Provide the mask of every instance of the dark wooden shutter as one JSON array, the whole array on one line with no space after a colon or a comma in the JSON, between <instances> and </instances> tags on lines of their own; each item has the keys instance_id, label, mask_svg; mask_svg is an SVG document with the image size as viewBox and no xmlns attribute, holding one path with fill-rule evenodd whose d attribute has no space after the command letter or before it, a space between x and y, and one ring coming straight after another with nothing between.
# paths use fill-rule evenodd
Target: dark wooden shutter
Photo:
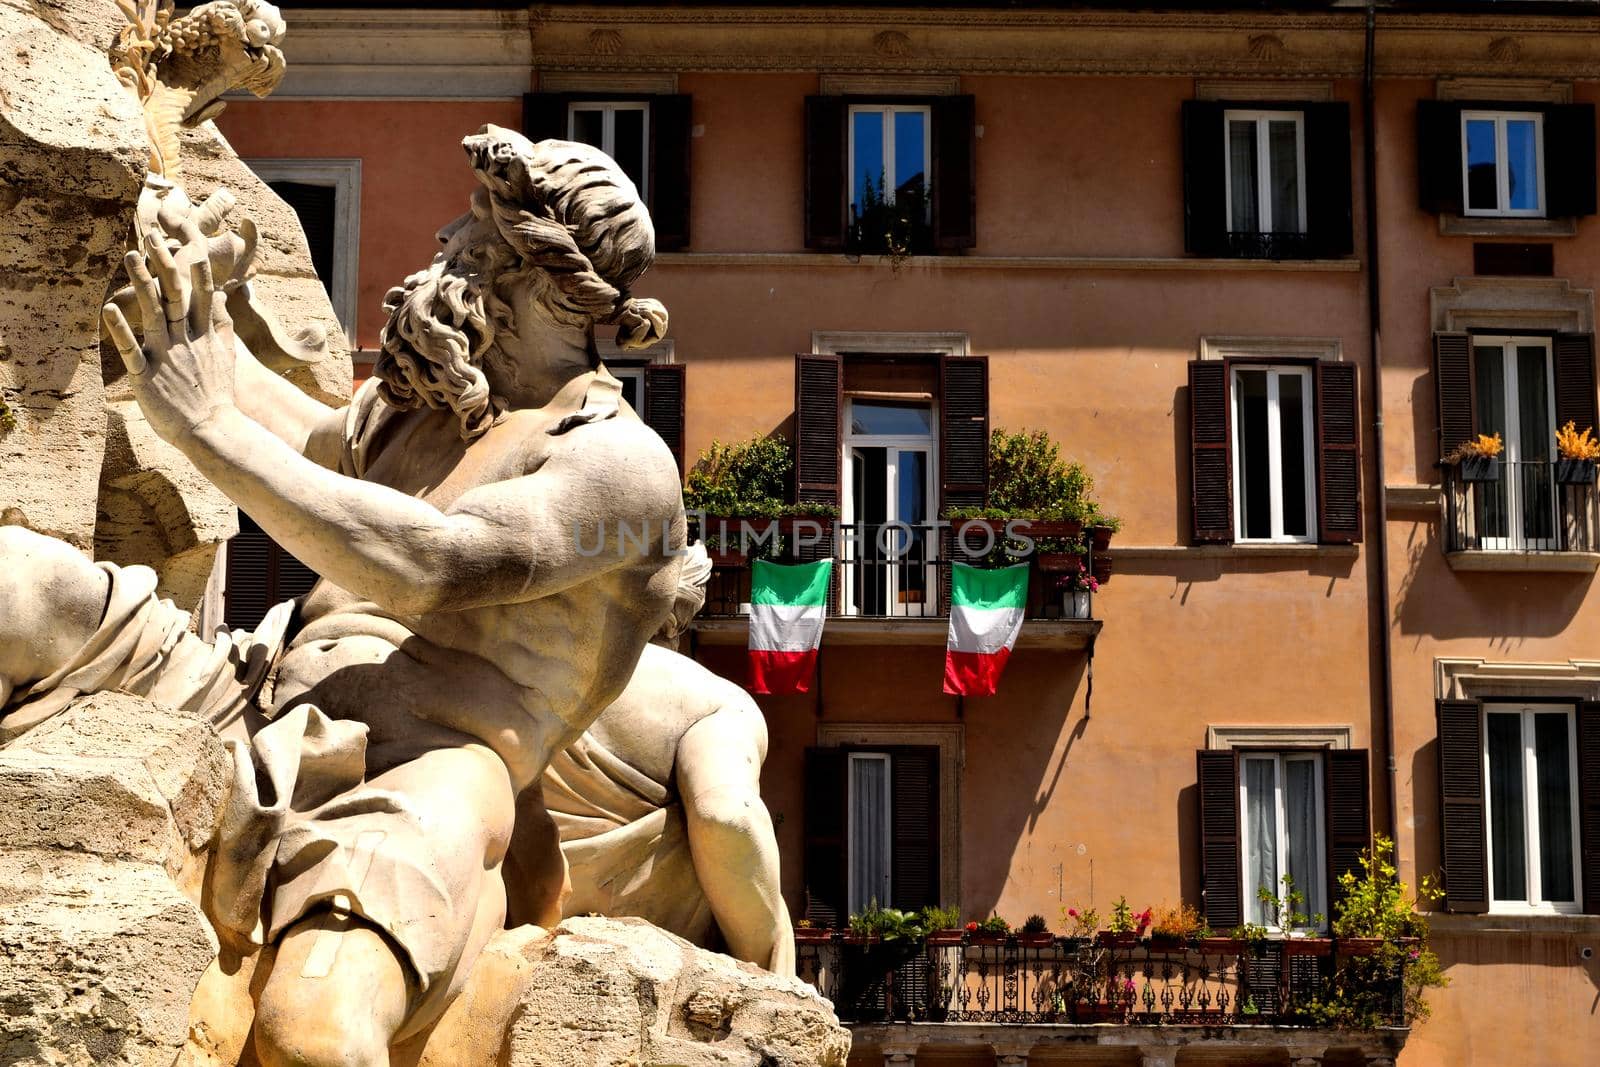
<instances>
[{"instance_id":1,"label":"dark wooden shutter","mask_svg":"<svg viewBox=\"0 0 1600 1067\"><path fill-rule=\"evenodd\" d=\"M988 494L989 398L988 358L983 356L943 356L940 365L940 513L952 508L985 506Z\"/></svg>"},{"instance_id":2,"label":"dark wooden shutter","mask_svg":"<svg viewBox=\"0 0 1600 1067\"><path fill-rule=\"evenodd\" d=\"M1592 333L1561 333L1554 340L1554 386L1557 427L1563 426L1570 420L1580 432L1587 427L1598 430L1596 410L1597 403L1594 340Z\"/></svg>"},{"instance_id":3,"label":"dark wooden shutter","mask_svg":"<svg viewBox=\"0 0 1600 1067\"><path fill-rule=\"evenodd\" d=\"M939 806L939 751L937 747L908 746L891 749L892 828L891 889L893 907L909 911L940 905Z\"/></svg>"},{"instance_id":4,"label":"dark wooden shutter","mask_svg":"<svg viewBox=\"0 0 1600 1067\"><path fill-rule=\"evenodd\" d=\"M686 380L685 366L678 364L651 364L644 368L644 404L643 419L663 440L672 452L681 477L684 470L684 443Z\"/></svg>"},{"instance_id":5,"label":"dark wooden shutter","mask_svg":"<svg viewBox=\"0 0 1600 1067\"><path fill-rule=\"evenodd\" d=\"M1337 916L1337 904L1341 897L1338 878L1348 871L1360 875L1360 856L1370 845L1370 759L1367 750L1330 750L1326 752L1325 777L1326 852L1329 887L1329 922Z\"/></svg>"},{"instance_id":6,"label":"dark wooden shutter","mask_svg":"<svg viewBox=\"0 0 1600 1067\"><path fill-rule=\"evenodd\" d=\"M1234 540L1228 374L1228 365L1226 360L1193 360L1188 365L1191 453L1192 539L1197 542L1229 542Z\"/></svg>"},{"instance_id":7,"label":"dark wooden shutter","mask_svg":"<svg viewBox=\"0 0 1600 1067\"><path fill-rule=\"evenodd\" d=\"M1225 148L1224 125L1225 106L1222 102L1190 100L1182 104L1185 232L1185 248L1189 253L1202 256L1226 256L1229 250L1226 227Z\"/></svg>"},{"instance_id":8,"label":"dark wooden shutter","mask_svg":"<svg viewBox=\"0 0 1600 1067\"><path fill-rule=\"evenodd\" d=\"M1311 256L1338 257L1353 253L1350 110L1346 103L1321 103L1304 105L1307 215L1307 231Z\"/></svg>"},{"instance_id":9,"label":"dark wooden shutter","mask_svg":"<svg viewBox=\"0 0 1600 1067\"><path fill-rule=\"evenodd\" d=\"M1200 814L1203 910L1209 924L1220 933L1243 923L1243 912L1237 765L1234 751L1228 750L1201 750L1196 753Z\"/></svg>"},{"instance_id":10,"label":"dark wooden shutter","mask_svg":"<svg viewBox=\"0 0 1600 1067\"><path fill-rule=\"evenodd\" d=\"M1578 704L1577 712L1578 770L1581 879L1584 913L1600 915L1600 702L1585 701Z\"/></svg>"},{"instance_id":11,"label":"dark wooden shutter","mask_svg":"<svg viewBox=\"0 0 1600 1067\"><path fill-rule=\"evenodd\" d=\"M848 916L847 843L848 807L848 752L838 748L807 748L805 753L803 873L806 893L804 916L819 927L840 926Z\"/></svg>"},{"instance_id":12,"label":"dark wooden shutter","mask_svg":"<svg viewBox=\"0 0 1600 1067\"><path fill-rule=\"evenodd\" d=\"M796 359L795 412L795 501L817 503L840 506L841 423L842 411L842 362L838 355L799 354Z\"/></svg>"},{"instance_id":13,"label":"dark wooden shutter","mask_svg":"<svg viewBox=\"0 0 1600 1067\"><path fill-rule=\"evenodd\" d=\"M229 541L226 556L224 594L224 622L229 628L250 630L257 626L270 608L283 600L297 598L309 592L318 580L317 574L273 541L249 516L241 512L239 516L239 532Z\"/></svg>"},{"instance_id":14,"label":"dark wooden shutter","mask_svg":"<svg viewBox=\"0 0 1600 1067\"><path fill-rule=\"evenodd\" d=\"M337 191L336 186L290 181L269 181L268 186L294 210L306 238L313 267L324 288L330 295L334 268Z\"/></svg>"},{"instance_id":15,"label":"dark wooden shutter","mask_svg":"<svg viewBox=\"0 0 1600 1067\"><path fill-rule=\"evenodd\" d=\"M1480 703L1476 701L1440 700L1436 701L1441 811L1441 843L1447 908L1452 912L1479 913L1488 911L1487 847L1484 805L1483 761L1484 751Z\"/></svg>"},{"instance_id":16,"label":"dark wooden shutter","mask_svg":"<svg viewBox=\"0 0 1600 1067\"><path fill-rule=\"evenodd\" d=\"M1327 543L1356 543L1362 540L1360 433L1358 418L1358 374L1355 364L1341 361L1320 361L1316 366L1317 467L1320 541Z\"/></svg>"},{"instance_id":17,"label":"dark wooden shutter","mask_svg":"<svg viewBox=\"0 0 1600 1067\"><path fill-rule=\"evenodd\" d=\"M847 104L841 96L807 96L805 103L805 242L807 248L823 251L840 251L844 247L847 224Z\"/></svg>"},{"instance_id":18,"label":"dark wooden shutter","mask_svg":"<svg viewBox=\"0 0 1600 1067\"><path fill-rule=\"evenodd\" d=\"M1458 103L1433 100L1419 100L1417 116L1417 159L1420 207L1424 211L1436 214L1462 214L1464 207L1464 187L1461 120L1462 106Z\"/></svg>"},{"instance_id":19,"label":"dark wooden shutter","mask_svg":"<svg viewBox=\"0 0 1600 1067\"><path fill-rule=\"evenodd\" d=\"M1543 133L1546 192L1546 214L1551 217L1588 216L1596 213L1596 115L1594 104L1583 103L1555 106L1546 108Z\"/></svg>"},{"instance_id":20,"label":"dark wooden shutter","mask_svg":"<svg viewBox=\"0 0 1600 1067\"><path fill-rule=\"evenodd\" d=\"M932 169L933 225L935 246L942 251L957 251L972 248L976 243L976 150L974 97L970 95L936 97L932 103Z\"/></svg>"},{"instance_id":21,"label":"dark wooden shutter","mask_svg":"<svg viewBox=\"0 0 1600 1067\"><path fill-rule=\"evenodd\" d=\"M1435 378L1440 456L1446 455L1473 438L1474 412L1470 337L1465 333L1440 333L1433 334Z\"/></svg>"},{"instance_id":22,"label":"dark wooden shutter","mask_svg":"<svg viewBox=\"0 0 1600 1067\"><path fill-rule=\"evenodd\" d=\"M568 112L571 95L563 93L526 93L523 98L523 134L534 142L549 139L569 140Z\"/></svg>"},{"instance_id":23,"label":"dark wooden shutter","mask_svg":"<svg viewBox=\"0 0 1600 1067\"><path fill-rule=\"evenodd\" d=\"M692 98L686 94L663 94L650 97L650 185L649 206L654 227L657 251L675 251L689 247L690 241Z\"/></svg>"}]
</instances>

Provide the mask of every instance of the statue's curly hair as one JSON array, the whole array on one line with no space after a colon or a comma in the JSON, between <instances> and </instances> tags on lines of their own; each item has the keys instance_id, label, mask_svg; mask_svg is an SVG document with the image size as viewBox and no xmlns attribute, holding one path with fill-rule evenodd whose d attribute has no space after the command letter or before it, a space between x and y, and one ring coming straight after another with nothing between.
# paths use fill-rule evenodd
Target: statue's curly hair
<instances>
[{"instance_id":1,"label":"statue's curly hair","mask_svg":"<svg viewBox=\"0 0 1600 1067\"><path fill-rule=\"evenodd\" d=\"M469 440L485 432L504 409L504 400L492 394L482 367L498 330L513 321L508 295L514 286L532 284L536 308L558 326L591 331L596 324L617 324L617 343L624 348L646 347L666 334L667 311L658 301L632 297L628 290L654 259L654 228L632 182L608 156L589 145L551 140L534 144L512 131L488 125L462 143L483 190L474 197L473 213L493 220L497 240L482 241L446 260L441 254L430 267L389 292L384 305L390 317L382 332L382 352L374 369L384 400L398 407L451 407L461 420L463 437Z\"/></svg>"}]
</instances>

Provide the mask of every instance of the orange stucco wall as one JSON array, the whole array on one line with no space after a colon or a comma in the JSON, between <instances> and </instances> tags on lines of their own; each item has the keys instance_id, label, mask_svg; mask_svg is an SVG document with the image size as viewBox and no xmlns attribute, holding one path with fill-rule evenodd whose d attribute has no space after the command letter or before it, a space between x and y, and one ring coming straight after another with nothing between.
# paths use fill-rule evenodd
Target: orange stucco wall
<instances>
[{"instance_id":1,"label":"orange stucco wall","mask_svg":"<svg viewBox=\"0 0 1600 1067\"><path fill-rule=\"evenodd\" d=\"M820 696L764 700L773 743L762 781L783 848L785 895L801 899L802 753L823 723L960 723L966 752L960 783L960 904L969 915L1056 916L1064 905L1198 901L1199 867L1194 758L1209 724L1349 724L1356 745L1373 749L1374 826L1387 825L1374 538L1388 536L1402 860L1407 876L1438 869L1433 731L1434 656L1551 661L1593 657L1600 630L1592 576L1458 574L1445 566L1436 524L1411 515L1378 522L1373 463L1364 482L1367 546L1294 558L1154 551L1123 559L1095 606L1105 623L1091 666L1083 652L1019 650L996 697L957 703L940 692L941 647L826 648ZM793 412L792 353L810 350L812 330L961 331L990 359L993 425L1047 430L1094 474L1102 503L1125 521L1117 545L1169 548L1187 543L1189 486L1185 367L1203 334L1335 337L1361 369L1365 456L1374 456L1364 274L1338 271L1007 268L813 260L784 266L677 259L657 266L638 287L670 308L677 359L688 366L687 450L783 428ZM1180 102L1195 93L1192 79L965 76L961 86L977 98L979 256L1182 256ZM383 293L431 256L434 227L461 211L472 184L456 143L483 122L517 125L519 101L477 103L276 102L232 104L220 124L244 157L362 157L359 344L375 347ZM1576 958L1600 931L1579 921L1570 932L1490 934L1454 926L1439 944L1455 986L1434 997L1438 1015L1411 1038L1405 1067L1475 1063L1586 1064L1600 1041L1600 964ZM802 96L817 89L814 75L681 74L678 88L694 98L692 253L803 252ZM1435 219L1416 208L1413 109L1432 82L1382 81L1378 124L1387 482L1432 481L1435 454L1427 289L1471 272L1471 239L1440 237ZM1600 264L1599 221L1556 243L1556 275L1591 288ZM1340 81L1335 96L1352 104L1357 245L1363 228L1359 85ZM702 646L700 658L731 677L742 677L743 650ZM1578 99L1596 99L1600 87L1581 83Z\"/></svg>"}]
</instances>

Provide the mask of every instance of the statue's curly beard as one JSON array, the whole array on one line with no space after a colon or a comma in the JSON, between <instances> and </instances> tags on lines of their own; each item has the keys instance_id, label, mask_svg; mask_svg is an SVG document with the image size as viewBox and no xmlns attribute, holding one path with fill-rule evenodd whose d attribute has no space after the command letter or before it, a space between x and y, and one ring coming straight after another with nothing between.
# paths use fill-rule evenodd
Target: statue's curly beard
<instances>
[{"instance_id":1,"label":"statue's curly beard","mask_svg":"<svg viewBox=\"0 0 1600 1067\"><path fill-rule=\"evenodd\" d=\"M460 421L462 438L470 441L486 432L505 407L503 399L492 393L482 364L493 343L493 329L486 311L481 274L458 271L464 265L441 255L425 270L408 277L402 286L391 289L384 300L388 318L380 334L382 350L374 367L381 397L391 405L403 409L431 408L453 410Z\"/></svg>"}]
</instances>

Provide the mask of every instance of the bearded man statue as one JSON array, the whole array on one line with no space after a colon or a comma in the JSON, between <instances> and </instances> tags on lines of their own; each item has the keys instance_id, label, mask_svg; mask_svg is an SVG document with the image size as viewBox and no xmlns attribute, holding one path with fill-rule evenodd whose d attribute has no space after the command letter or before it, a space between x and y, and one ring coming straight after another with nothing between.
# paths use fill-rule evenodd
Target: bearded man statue
<instances>
[{"instance_id":1,"label":"bearded man statue","mask_svg":"<svg viewBox=\"0 0 1600 1067\"><path fill-rule=\"evenodd\" d=\"M665 309L628 291L654 258L653 228L630 180L598 149L486 127L463 143L479 185L468 212L438 232L443 247L430 266L390 293L377 373L342 410L327 408L262 368L235 340L194 213L170 205L127 257L143 340L113 303L104 314L148 423L277 541L323 577L303 601L278 605L255 632L192 636L183 613L155 597L148 569L89 563L66 545L17 528L0 529L0 728L11 735L67 706L79 694L116 688L209 717L233 749L236 778L206 875L205 908L226 947L243 954L265 945L254 981L255 1053L267 1067L388 1064L390 1048L436 1021L507 912L502 870L519 794L536 798L542 771L623 691L648 640L669 618L685 533L677 472L667 447L620 401L620 387L596 358L595 326L616 323L621 345L650 344L666 330ZM553 839L522 871L560 885L563 866Z\"/></svg>"}]
</instances>

